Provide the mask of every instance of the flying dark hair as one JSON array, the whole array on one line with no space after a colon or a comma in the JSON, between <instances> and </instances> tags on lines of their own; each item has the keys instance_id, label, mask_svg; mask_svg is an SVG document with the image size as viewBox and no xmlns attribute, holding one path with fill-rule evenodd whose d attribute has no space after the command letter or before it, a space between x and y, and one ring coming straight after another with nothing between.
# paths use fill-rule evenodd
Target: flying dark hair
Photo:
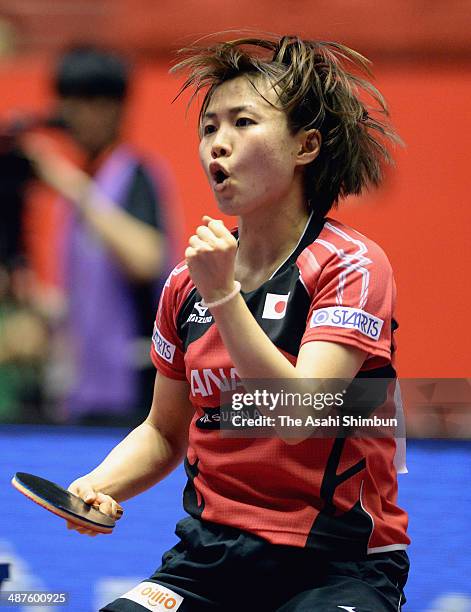
<instances>
[{"instance_id":1,"label":"flying dark hair","mask_svg":"<svg viewBox=\"0 0 471 612\"><path fill-rule=\"evenodd\" d=\"M206 91L200 111L200 124L215 89L223 83L244 74L257 89L257 78L262 77L272 83L278 95L280 108L286 112L289 127L293 134L302 129L316 128L321 133L322 143L319 155L305 170L304 180L305 198L322 218L340 199L352 194L359 194L370 185L378 186L383 178L382 163L393 163L386 144L402 142L399 137L384 119L388 114L386 103L378 89L362 76L371 77L370 61L355 51L339 43L300 39L296 36L285 36L273 39L241 38L204 47L197 45L180 50L185 57L172 68L172 72L183 70L189 73L176 98L189 88L194 90L189 102L201 91Z\"/></svg>"},{"instance_id":2,"label":"flying dark hair","mask_svg":"<svg viewBox=\"0 0 471 612\"><path fill-rule=\"evenodd\" d=\"M128 87L128 69L124 61L118 56L91 46L77 46L71 48L62 55L57 66L54 82L54 86L58 95L62 97L77 97L88 98L103 97L122 101L126 95Z\"/></svg>"}]
</instances>

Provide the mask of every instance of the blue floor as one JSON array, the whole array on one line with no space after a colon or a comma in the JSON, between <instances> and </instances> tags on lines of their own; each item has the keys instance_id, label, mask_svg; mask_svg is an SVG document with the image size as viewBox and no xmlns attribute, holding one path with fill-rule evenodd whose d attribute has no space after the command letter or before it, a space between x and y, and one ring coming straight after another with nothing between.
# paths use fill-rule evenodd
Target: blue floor
<instances>
[{"instance_id":1,"label":"blue floor","mask_svg":"<svg viewBox=\"0 0 471 612\"><path fill-rule=\"evenodd\" d=\"M50 610L70 610L76 612L96 612L97 606L115 592L123 592L141 578L148 576L159 564L161 553L175 543L174 524L183 514L181 507L181 493L185 480L182 470L178 470L153 489L126 503L125 517L112 535L87 538L66 530L63 522L24 498L10 486L9 482L16 471L33 472L64 485L96 465L124 434L121 430L103 430L4 426L0 432L0 563L11 562L13 583L4 583L4 588L15 589L22 588L69 592L69 605ZM469 518L471 503L471 442L409 441L408 446L408 475L400 476L400 502L410 513L410 533L413 543L409 550L412 568L407 590L408 605L403 608L408 612L467 612L471 610L471 523ZM43 607L34 610L47 610Z\"/></svg>"}]
</instances>

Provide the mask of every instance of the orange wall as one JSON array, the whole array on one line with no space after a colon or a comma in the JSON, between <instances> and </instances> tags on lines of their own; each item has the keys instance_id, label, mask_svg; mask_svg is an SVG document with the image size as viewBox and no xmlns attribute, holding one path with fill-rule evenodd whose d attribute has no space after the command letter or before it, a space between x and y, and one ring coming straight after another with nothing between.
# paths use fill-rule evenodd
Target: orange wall
<instances>
[{"instance_id":1,"label":"orange wall","mask_svg":"<svg viewBox=\"0 0 471 612\"><path fill-rule=\"evenodd\" d=\"M471 91L468 65L376 64L377 84L389 100L393 121L408 146L396 152L397 168L389 173L386 185L379 191L358 200L347 202L335 215L379 242L388 254L394 267L398 286L399 350L399 367L401 376L458 377L471 375L469 352L471 331L466 315L471 301L470 276L471 259L469 245L470 214L466 199L469 157L466 142L470 137L471 119L468 108ZM134 91L129 110L129 137L146 152L159 154L168 159L174 172L185 213L185 236L189 235L203 213L216 213L215 206L198 161L195 108L186 115L184 100L170 104L178 88L178 79L167 74L167 64L149 63L138 66ZM47 103L46 63L40 60L23 61L0 65L0 117L12 108L39 109Z\"/></svg>"}]
</instances>

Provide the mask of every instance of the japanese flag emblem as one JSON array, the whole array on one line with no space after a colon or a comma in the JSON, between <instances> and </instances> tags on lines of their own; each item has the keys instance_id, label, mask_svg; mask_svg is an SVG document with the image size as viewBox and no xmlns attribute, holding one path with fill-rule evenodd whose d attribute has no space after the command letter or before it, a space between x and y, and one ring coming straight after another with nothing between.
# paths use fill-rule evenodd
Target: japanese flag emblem
<instances>
[{"instance_id":1,"label":"japanese flag emblem","mask_svg":"<svg viewBox=\"0 0 471 612\"><path fill-rule=\"evenodd\" d=\"M285 295L281 294L267 293L265 301L263 313L261 318L270 319L281 319L285 317L286 312L289 293Z\"/></svg>"}]
</instances>

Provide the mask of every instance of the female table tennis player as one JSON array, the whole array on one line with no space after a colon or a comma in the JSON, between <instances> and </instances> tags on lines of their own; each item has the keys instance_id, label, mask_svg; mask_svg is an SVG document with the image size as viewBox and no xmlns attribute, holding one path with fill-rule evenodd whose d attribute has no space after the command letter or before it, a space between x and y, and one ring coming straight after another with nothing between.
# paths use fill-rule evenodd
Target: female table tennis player
<instances>
[{"instance_id":1,"label":"female table tennis player","mask_svg":"<svg viewBox=\"0 0 471 612\"><path fill-rule=\"evenodd\" d=\"M396 442L391 438L301 437L289 440L278 427L271 437L232 438L220 435L219 391L249 379L284 379L292 382L325 379L352 379L363 376L394 378L395 285L388 258L372 240L326 215L339 199L381 182L381 164L390 160L385 143L398 139L385 121L386 107L381 95L368 81L368 60L345 46L287 36L274 40L243 39L190 49L175 69L188 71L183 89L205 90L199 121L201 161L221 212L238 217L238 231L230 232L223 222L206 216L189 241L184 260L169 276L157 312L151 352L157 371L153 403L148 418L122 441L96 469L75 481L69 488L89 503L98 502L101 510L115 516L117 503L153 486L184 459L188 480L184 493L184 507L189 516L177 523L178 544L163 555L162 564L152 576L102 609L106 611L175 610L357 611L398 611L405 600L403 590L408 573L406 514L397 504Z\"/></svg>"}]
</instances>

